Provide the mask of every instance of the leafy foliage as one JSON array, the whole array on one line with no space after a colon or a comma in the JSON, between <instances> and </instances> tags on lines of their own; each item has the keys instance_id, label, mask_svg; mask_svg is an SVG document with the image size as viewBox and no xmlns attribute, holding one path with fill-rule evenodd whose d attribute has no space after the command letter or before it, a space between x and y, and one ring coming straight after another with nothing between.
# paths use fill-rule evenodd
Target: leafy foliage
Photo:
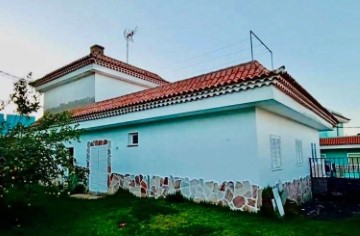
<instances>
[{"instance_id":1,"label":"leafy foliage","mask_svg":"<svg viewBox=\"0 0 360 236\"><path fill-rule=\"evenodd\" d=\"M69 185L68 187L73 194L80 193L85 193L88 191L87 187L88 185L89 169L84 167L79 166L75 166L74 169L74 170L69 176Z\"/></svg>"},{"instance_id":2,"label":"leafy foliage","mask_svg":"<svg viewBox=\"0 0 360 236\"><path fill-rule=\"evenodd\" d=\"M73 167L73 158L63 143L75 141L79 139L80 131L77 124L73 124L70 113L66 112L56 114L45 113L44 116L31 126L27 126L20 122L13 127L6 126L6 123L0 126L0 204L6 200L6 196L10 188L23 188L34 183L39 183L43 185L52 186L57 185L59 180L64 174L65 167L72 171ZM11 101L18 106L16 110L22 119L29 119L29 116L40 108L39 95L30 89L28 85L28 80L21 79L14 83L14 92L10 96ZM27 78L30 79L31 73Z\"/></svg>"}]
</instances>

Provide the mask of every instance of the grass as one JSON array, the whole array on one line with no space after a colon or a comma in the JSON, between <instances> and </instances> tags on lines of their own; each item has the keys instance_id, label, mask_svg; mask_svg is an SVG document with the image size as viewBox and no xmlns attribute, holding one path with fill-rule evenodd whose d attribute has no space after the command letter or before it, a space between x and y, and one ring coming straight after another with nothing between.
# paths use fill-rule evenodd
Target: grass
<instances>
[{"instance_id":1,"label":"grass","mask_svg":"<svg viewBox=\"0 0 360 236\"><path fill-rule=\"evenodd\" d=\"M1 222L10 222L14 226L6 228L4 224L0 228L0 235L197 235L317 235L348 235L352 232L358 232L360 228L360 218L354 218L330 220L312 220L299 216L289 219L266 218L257 214L230 211L226 208L218 207L206 204L197 204L175 198L155 200L151 199L137 198L122 190L115 195L96 200L84 200L44 195L41 191L37 191L30 207L13 201L12 206L8 212L0 211ZM15 226L20 223L20 227Z\"/></svg>"}]
</instances>

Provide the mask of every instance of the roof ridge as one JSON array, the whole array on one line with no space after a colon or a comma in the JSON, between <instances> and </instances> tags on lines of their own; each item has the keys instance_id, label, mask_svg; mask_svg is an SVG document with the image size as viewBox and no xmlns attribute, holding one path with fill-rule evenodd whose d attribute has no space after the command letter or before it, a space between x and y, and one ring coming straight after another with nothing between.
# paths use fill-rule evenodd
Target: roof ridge
<instances>
[{"instance_id":1,"label":"roof ridge","mask_svg":"<svg viewBox=\"0 0 360 236\"><path fill-rule=\"evenodd\" d=\"M147 70L134 66L114 58L98 53L91 52L85 56L71 62L51 72L36 80L31 82L30 85L35 86L43 84L56 79L59 77L71 72L84 66L85 65L78 65L81 63L86 63L90 64L100 60L101 61L114 64L120 67L125 70L128 70L138 75L134 77L136 77L159 84L170 83L157 74Z\"/></svg>"},{"instance_id":2,"label":"roof ridge","mask_svg":"<svg viewBox=\"0 0 360 236\"><path fill-rule=\"evenodd\" d=\"M30 85L35 84L35 82L40 81L38 80L45 79L47 77L49 77L59 72L64 69L80 62L84 60L92 58L90 56L90 54L89 54L85 56L84 56L69 63L63 66L61 66L61 67L50 72L41 77L42 78L36 79L37 80L31 82Z\"/></svg>"},{"instance_id":3,"label":"roof ridge","mask_svg":"<svg viewBox=\"0 0 360 236\"><path fill-rule=\"evenodd\" d=\"M277 70L272 70L272 72L276 74L281 76L283 75L287 77L291 82L296 89L302 94L306 96L305 97L315 105L321 108L322 108L323 112L325 113L333 119L337 121L338 121L331 112L327 109L312 95L299 83L286 71L278 72L275 71ZM290 82L289 80L288 82Z\"/></svg>"},{"instance_id":4,"label":"roof ridge","mask_svg":"<svg viewBox=\"0 0 360 236\"><path fill-rule=\"evenodd\" d=\"M126 69L135 69L135 72L143 74L147 73L151 75L156 79L165 82L169 82L165 80L160 76L156 73L150 71L130 64L117 59L113 57L108 56L103 54L93 53L88 54L95 58L96 59L103 59L115 61L115 62L121 64L122 66L129 67Z\"/></svg>"},{"instance_id":5,"label":"roof ridge","mask_svg":"<svg viewBox=\"0 0 360 236\"><path fill-rule=\"evenodd\" d=\"M194 79L197 77L201 77L206 76L210 74L213 74L221 72L227 70L235 68L241 66L245 66L251 64L256 64L258 68L261 67L269 72L271 71L269 70L256 60L252 60L254 61L248 61L243 63L237 64L227 67L212 71L205 73L190 77L182 80L176 81L175 82L183 81L187 80Z\"/></svg>"},{"instance_id":6,"label":"roof ridge","mask_svg":"<svg viewBox=\"0 0 360 236\"><path fill-rule=\"evenodd\" d=\"M153 97L144 99L149 102L165 96L166 97L189 93L195 91L205 89L203 88L188 88L188 90L180 91L173 91L178 84L183 85L180 87L186 87L190 81L195 81L205 78L209 75L215 75L224 71L232 69L238 67L246 67L250 65L250 68L247 69L247 71L251 71L251 66L252 64L262 68L269 72L271 72L263 66L257 61L250 61L248 62L239 64L231 66L218 70L213 71L205 74L199 75L185 79L161 85L156 87L143 90L131 93L116 97L104 100L71 110L72 113L75 113L79 111L83 110L87 108L89 109L96 106L99 106L118 101L122 99L126 100L126 99L137 96L135 95L146 94L148 96L158 91L164 91L168 88L168 94L164 95L165 94L154 95ZM259 74L245 75L242 74L242 79L255 77L253 75L259 76L265 74L266 72L257 73ZM216 87L222 85L217 83L210 86L209 88L214 86ZM107 111L107 109L100 109L99 113L100 112ZM227 76L229 77L231 75L225 75L220 78ZM217 78L213 78L214 81L218 80ZM113 109L117 109L115 104ZM239 82L234 79L233 83L234 82ZM140 98L139 102L144 100ZM127 104L130 106L135 104L131 104Z\"/></svg>"},{"instance_id":7,"label":"roof ridge","mask_svg":"<svg viewBox=\"0 0 360 236\"><path fill-rule=\"evenodd\" d=\"M346 136L342 136L334 137L329 137L319 138L324 140L327 139L334 139L349 138L360 138L360 135L350 135Z\"/></svg>"}]
</instances>

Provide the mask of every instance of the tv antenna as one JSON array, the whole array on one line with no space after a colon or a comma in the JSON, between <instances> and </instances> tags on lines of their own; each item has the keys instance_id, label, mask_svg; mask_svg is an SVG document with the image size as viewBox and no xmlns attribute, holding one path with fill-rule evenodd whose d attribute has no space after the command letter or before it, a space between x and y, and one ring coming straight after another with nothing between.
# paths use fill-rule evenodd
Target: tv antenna
<instances>
[{"instance_id":1,"label":"tv antenna","mask_svg":"<svg viewBox=\"0 0 360 236\"><path fill-rule=\"evenodd\" d=\"M253 37L254 37L269 51L271 56L271 65L272 69L274 69L273 66L273 54L272 49L271 51L267 45L265 45L265 44L251 29L250 31L250 38L251 54L251 58L252 62L254 60L253 47Z\"/></svg>"},{"instance_id":2,"label":"tv antenna","mask_svg":"<svg viewBox=\"0 0 360 236\"><path fill-rule=\"evenodd\" d=\"M134 42L133 39L133 37L137 31L137 27L135 27L135 28L131 30L127 28L124 31L124 37L126 41L126 63L128 63L129 55L129 42Z\"/></svg>"}]
</instances>

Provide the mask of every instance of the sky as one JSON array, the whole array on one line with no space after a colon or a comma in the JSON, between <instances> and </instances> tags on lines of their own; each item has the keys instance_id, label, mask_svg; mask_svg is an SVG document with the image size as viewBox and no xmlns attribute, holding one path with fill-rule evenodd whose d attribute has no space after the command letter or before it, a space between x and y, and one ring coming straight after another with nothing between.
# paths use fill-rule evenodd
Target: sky
<instances>
[{"instance_id":1,"label":"sky","mask_svg":"<svg viewBox=\"0 0 360 236\"><path fill-rule=\"evenodd\" d=\"M207 0L158 0L146 1L132 0L74 1L66 0L58 1L36 0L29 1L11 0L1 0L0 5L0 70L22 78L32 71L34 80L89 53L89 47L94 44L99 44L105 47L105 54L126 61L126 45L123 35L124 29L138 27L130 47L129 63L156 73L169 81L175 81L251 60L249 36L249 31L253 30L273 52L274 68L285 65L288 72L325 107L339 112L352 120L345 126L352 127L360 127L359 91L360 87L359 69L360 49L360 1L350 0L335 1L331 0L305 0L301 1L289 0L258 1L226 0L221 1ZM254 57L271 70L270 54L259 42L254 41ZM0 99L6 99L12 90L13 80L0 75ZM360 129L349 128L344 131L348 135L360 133ZM14 109L10 105L4 112L9 114Z\"/></svg>"}]
</instances>

